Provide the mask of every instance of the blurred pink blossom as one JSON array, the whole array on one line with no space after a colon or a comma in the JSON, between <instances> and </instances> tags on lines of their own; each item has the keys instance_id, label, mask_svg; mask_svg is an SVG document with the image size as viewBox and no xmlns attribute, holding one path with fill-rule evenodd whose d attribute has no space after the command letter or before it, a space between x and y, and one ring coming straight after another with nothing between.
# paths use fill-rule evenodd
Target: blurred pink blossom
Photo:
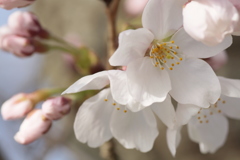
<instances>
[{"instance_id":1,"label":"blurred pink blossom","mask_svg":"<svg viewBox=\"0 0 240 160\"><path fill-rule=\"evenodd\" d=\"M124 7L127 13L132 16L136 16L140 15L143 11L144 8L148 1L149 0L126 0L124 4Z\"/></svg>"},{"instance_id":2,"label":"blurred pink blossom","mask_svg":"<svg viewBox=\"0 0 240 160\"><path fill-rule=\"evenodd\" d=\"M47 100L43 103L42 108L43 115L49 119L54 120L60 119L61 118L65 115L68 114L71 108L71 106L72 100L68 98L60 96L58 97L52 98Z\"/></svg>"},{"instance_id":3,"label":"blurred pink blossom","mask_svg":"<svg viewBox=\"0 0 240 160\"><path fill-rule=\"evenodd\" d=\"M22 37L14 35L7 35L9 36L5 36L5 38L1 41L1 45L3 49L9 52L13 53L18 56L21 57L23 57L31 55L35 52L35 48L33 44L33 39Z\"/></svg>"},{"instance_id":4,"label":"blurred pink blossom","mask_svg":"<svg viewBox=\"0 0 240 160\"><path fill-rule=\"evenodd\" d=\"M43 52L47 51L48 48L44 45L39 42L33 38L29 36L30 37L25 36L21 36L15 33L16 32L7 26L2 26L4 27L0 27L0 48L8 52L14 53L16 56L23 57L29 56L33 54L35 52Z\"/></svg>"},{"instance_id":5,"label":"blurred pink blossom","mask_svg":"<svg viewBox=\"0 0 240 160\"><path fill-rule=\"evenodd\" d=\"M0 0L0 7L8 10L15 8L19 8L27 6L33 3L35 0Z\"/></svg>"},{"instance_id":6,"label":"blurred pink blossom","mask_svg":"<svg viewBox=\"0 0 240 160\"><path fill-rule=\"evenodd\" d=\"M238 0L229 0L234 6L237 10L239 15L239 16L240 18L240 5L240 1ZM234 32L233 34L236 35L238 35L239 37L240 33L240 19L239 17L239 19L238 22L235 27Z\"/></svg>"},{"instance_id":7,"label":"blurred pink blossom","mask_svg":"<svg viewBox=\"0 0 240 160\"><path fill-rule=\"evenodd\" d=\"M19 130L14 137L14 138L18 143L23 144L28 144L38 139L50 129L52 122L52 121L43 116L42 112L43 111L39 109L35 109L26 117L21 125Z\"/></svg>"},{"instance_id":8,"label":"blurred pink blossom","mask_svg":"<svg viewBox=\"0 0 240 160\"><path fill-rule=\"evenodd\" d=\"M33 101L32 100L28 98L28 95L23 93L19 93L11 98L5 102L3 104L1 108L1 113L4 120L9 120L21 118L25 116L33 109L35 105Z\"/></svg>"},{"instance_id":9,"label":"blurred pink blossom","mask_svg":"<svg viewBox=\"0 0 240 160\"><path fill-rule=\"evenodd\" d=\"M183 24L185 29L187 33L195 39L195 40L200 41L207 45L213 46L218 44L222 42L226 36L233 33L236 26L239 20L239 15L237 10L232 3L231 3L227 0L193 0L188 3L187 3L183 9Z\"/></svg>"}]
</instances>

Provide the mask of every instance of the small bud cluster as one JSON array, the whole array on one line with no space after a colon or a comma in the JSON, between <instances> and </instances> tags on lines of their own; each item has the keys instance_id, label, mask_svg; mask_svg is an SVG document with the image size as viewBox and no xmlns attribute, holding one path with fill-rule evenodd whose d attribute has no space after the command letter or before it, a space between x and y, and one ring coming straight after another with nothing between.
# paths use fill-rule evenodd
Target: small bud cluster
<instances>
[{"instance_id":1,"label":"small bud cluster","mask_svg":"<svg viewBox=\"0 0 240 160\"><path fill-rule=\"evenodd\" d=\"M43 29L38 21L37 17L32 13L28 12L23 12L17 11L19 12L15 12L11 15L10 16L8 21L8 25L0 28L0 48L8 52L14 53L16 56L23 57L29 56L33 54L35 52L46 52L48 48L44 45L40 43L39 39L45 39L49 36L47 31Z\"/></svg>"},{"instance_id":2,"label":"small bud cluster","mask_svg":"<svg viewBox=\"0 0 240 160\"><path fill-rule=\"evenodd\" d=\"M18 143L23 144L28 144L40 138L43 134L47 133L51 126L53 120L57 120L61 118L70 112L72 101L71 99L61 96L49 99L44 102L41 109L34 109L35 105L42 99L40 97L37 102L36 100L39 95L35 94L36 95L30 94L21 93L14 96L8 100L2 105L1 112L2 116L4 120L12 120L21 118L26 116L26 117L21 125L19 130L14 138Z\"/></svg>"}]
</instances>

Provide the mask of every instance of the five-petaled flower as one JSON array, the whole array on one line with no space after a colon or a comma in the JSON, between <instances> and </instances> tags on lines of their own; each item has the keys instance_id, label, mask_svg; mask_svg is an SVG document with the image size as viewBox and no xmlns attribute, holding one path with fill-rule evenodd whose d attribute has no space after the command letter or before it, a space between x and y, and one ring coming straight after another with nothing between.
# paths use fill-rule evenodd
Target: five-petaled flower
<instances>
[{"instance_id":1,"label":"five-petaled flower","mask_svg":"<svg viewBox=\"0 0 240 160\"><path fill-rule=\"evenodd\" d=\"M173 0L150 0L144 10L142 18L143 28L135 30L128 30L121 33L119 37L119 47L110 59L109 61L112 66L127 66L126 75L127 73L127 83L129 92L135 101L139 102L144 106L148 106L155 102L162 102L166 97L168 93L178 102L184 104L192 104L207 108L211 104L216 102L220 95L220 84L215 74L207 63L198 58L207 58L215 55L231 45L232 41L231 36L227 36L224 41L216 46L212 47L207 46L195 40L188 35L181 26L182 26L182 7L185 1L181 0L177 1Z\"/></svg>"},{"instance_id":2,"label":"five-petaled flower","mask_svg":"<svg viewBox=\"0 0 240 160\"><path fill-rule=\"evenodd\" d=\"M240 119L240 110L239 106L240 100L240 81L226 78L222 77L218 77L222 88L221 96L215 104L211 104L209 108L199 108L199 106L178 104L176 115L176 119L177 125L172 129L168 129L167 134L169 147L172 154L175 155L177 146L179 142L180 138L180 133L181 126L187 124L188 128L188 133L191 140L199 144L200 150L203 153L214 153L224 144L227 137L228 129L228 122L226 117L236 119Z\"/></svg>"},{"instance_id":3,"label":"five-petaled flower","mask_svg":"<svg viewBox=\"0 0 240 160\"><path fill-rule=\"evenodd\" d=\"M75 135L80 142L87 143L91 147L98 147L113 137L117 139L124 147L130 149L135 148L143 152L146 152L152 149L153 144L158 134L156 121L153 113L158 116L167 127L173 129L175 122L175 111L169 95L164 102L159 103L155 103L146 108L137 103L130 101L124 105L117 103L113 97L112 91L119 84L114 82L110 89L103 89L101 92L85 101L80 107L75 119L74 127ZM67 89L63 94L70 93L74 93L86 90L101 89L110 83L112 78L117 79L121 77L123 71L106 71L87 76L80 79ZM137 112L133 112L134 108L141 108L141 110Z\"/></svg>"}]
</instances>

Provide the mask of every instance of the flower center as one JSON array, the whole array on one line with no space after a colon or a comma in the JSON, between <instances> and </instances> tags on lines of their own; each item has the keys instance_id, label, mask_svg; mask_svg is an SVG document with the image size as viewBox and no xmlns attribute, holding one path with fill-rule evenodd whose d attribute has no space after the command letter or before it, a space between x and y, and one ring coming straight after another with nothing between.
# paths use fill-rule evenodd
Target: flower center
<instances>
[{"instance_id":1,"label":"flower center","mask_svg":"<svg viewBox=\"0 0 240 160\"><path fill-rule=\"evenodd\" d=\"M219 105L218 104L220 103L225 104L226 102L226 101L219 98L217 102L209 107L210 108L202 109L201 109L195 117L196 117L197 121L201 124L205 123L209 123L209 119L211 118L208 118L214 114L221 114L222 112L222 111Z\"/></svg>"},{"instance_id":2,"label":"flower center","mask_svg":"<svg viewBox=\"0 0 240 160\"><path fill-rule=\"evenodd\" d=\"M157 67L158 67L163 70L166 68L170 70L174 70L173 69L175 65L179 65L180 63L183 59L182 55L178 52L177 51L179 48L179 46L175 45L173 40L169 42L155 42L152 46L150 53L150 57L152 60L154 66Z\"/></svg>"}]
</instances>

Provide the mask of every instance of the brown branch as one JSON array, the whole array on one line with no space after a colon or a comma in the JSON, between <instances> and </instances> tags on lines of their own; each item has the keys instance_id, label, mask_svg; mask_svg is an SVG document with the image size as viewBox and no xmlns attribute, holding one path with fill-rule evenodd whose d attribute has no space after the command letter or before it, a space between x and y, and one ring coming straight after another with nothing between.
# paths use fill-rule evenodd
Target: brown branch
<instances>
[{"instance_id":1,"label":"brown branch","mask_svg":"<svg viewBox=\"0 0 240 160\"><path fill-rule=\"evenodd\" d=\"M108 6L107 4L106 10L106 14L108 19L108 32L107 49L108 52L107 57L107 61L115 51L117 47L117 35L116 22L116 18L119 4L120 0L111 0L111 1ZM108 66L105 68L109 69L113 69L112 68L107 62Z\"/></svg>"},{"instance_id":2,"label":"brown branch","mask_svg":"<svg viewBox=\"0 0 240 160\"><path fill-rule=\"evenodd\" d=\"M100 148L100 155L103 159L108 160L117 160L119 159L116 153L114 145L114 141L112 140L109 141L103 144Z\"/></svg>"},{"instance_id":3,"label":"brown branch","mask_svg":"<svg viewBox=\"0 0 240 160\"><path fill-rule=\"evenodd\" d=\"M107 58L106 69L112 69L113 67L108 63L108 59L110 58L117 48L118 44L117 43L117 38L118 34L117 33L116 22L116 18L119 4L120 0L102 0L105 2L106 6L106 14L108 19L107 23L108 23L108 30L107 49ZM100 154L103 159L108 160L118 160L118 157L116 153L113 140L110 140L102 145L100 148Z\"/></svg>"}]
</instances>

